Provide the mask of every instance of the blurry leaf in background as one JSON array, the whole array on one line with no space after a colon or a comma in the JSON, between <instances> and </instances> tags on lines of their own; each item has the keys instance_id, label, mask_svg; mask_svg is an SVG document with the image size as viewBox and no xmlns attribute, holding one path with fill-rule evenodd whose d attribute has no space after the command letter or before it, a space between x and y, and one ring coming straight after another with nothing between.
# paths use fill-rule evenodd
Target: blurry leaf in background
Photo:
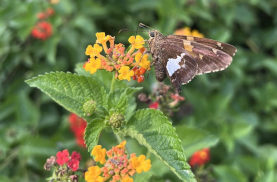
<instances>
[{"instance_id":1,"label":"blurry leaf in background","mask_svg":"<svg viewBox=\"0 0 277 182\"><path fill-rule=\"evenodd\" d=\"M184 149L186 156L190 156L195 152L201 149L205 148L209 148L217 144L218 140L218 138L204 131L199 130L201 129L189 128L185 126L177 126L176 129L176 131L179 137L182 138L182 145Z\"/></svg>"}]
</instances>

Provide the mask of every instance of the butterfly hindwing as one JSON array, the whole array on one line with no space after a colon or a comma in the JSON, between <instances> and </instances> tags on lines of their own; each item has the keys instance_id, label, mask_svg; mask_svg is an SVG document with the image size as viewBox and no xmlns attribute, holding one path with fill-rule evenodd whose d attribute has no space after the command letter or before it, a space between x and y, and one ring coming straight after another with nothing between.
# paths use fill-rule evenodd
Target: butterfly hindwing
<instances>
[{"instance_id":1,"label":"butterfly hindwing","mask_svg":"<svg viewBox=\"0 0 277 182\"><path fill-rule=\"evenodd\" d=\"M164 67L168 76L169 77L172 84L176 89L180 89L181 85L184 84L188 83L197 73L197 64L196 60L192 57L190 55L184 48L172 43L165 40L161 42L161 49L159 57L161 57L161 61L164 65Z\"/></svg>"}]
</instances>

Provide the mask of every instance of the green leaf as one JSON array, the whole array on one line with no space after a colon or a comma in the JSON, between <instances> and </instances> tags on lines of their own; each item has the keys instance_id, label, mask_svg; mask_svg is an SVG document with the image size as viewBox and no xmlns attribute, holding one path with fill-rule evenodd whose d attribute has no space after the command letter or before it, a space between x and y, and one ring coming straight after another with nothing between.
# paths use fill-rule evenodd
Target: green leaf
<instances>
[{"instance_id":1,"label":"green leaf","mask_svg":"<svg viewBox=\"0 0 277 182\"><path fill-rule=\"evenodd\" d=\"M108 106L109 110L114 109L122 113L124 113L126 119L128 120L131 116L136 108L136 104L135 100L133 96L134 93L142 89L141 87L128 87L130 88L121 89L117 89L112 93L109 95L108 102Z\"/></svg>"},{"instance_id":2,"label":"green leaf","mask_svg":"<svg viewBox=\"0 0 277 182\"><path fill-rule=\"evenodd\" d=\"M101 132L105 127L104 121L101 119L95 119L91 121L89 121L85 131L85 142L87 146L89 152L91 152L94 146L98 144L99 137Z\"/></svg>"},{"instance_id":3,"label":"green leaf","mask_svg":"<svg viewBox=\"0 0 277 182\"><path fill-rule=\"evenodd\" d=\"M52 98L56 102L62 106L69 111L77 114L80 116L84 116L83 108L83 104L87 101L92 99L92 100L96 101L97 105L100 106L105 102L107 96L106 92L102 86L95 80L91 78L70 73L58 72L49 73L35 77L26 81L31 87L36 87L38 88Z\"/></svg>"},{"instance_id":4,"label":"green leaf","mask_svg":"<svg viewBox=\"0 0 277 182\"><path fill-rule=\"evenodd\" d=\"M191 172L189 164L187 164L183 148L180 140L172 124L167 117L163 115L161 111L150 109L143 109L137 111L130 119L127 126L126 134L138 140L138 142L148 148L148 150L154 154L170 168L178 177L184 181L196 181L192 172Z\"/></svg>"},{"instance_id":5,"label":"green leaf","mask_svg":"<svg viewBox=\"0 0 277 182\"><path fill-rule=\"evenodd\" d=\"M218 138L213 135L199 129L186 127L187 126L181 125L183 126L178 126L176 127L176 131L178 135L182 140L182 145L184 149L186 155L189 156L195 152L196 151L201 149L210 147L216 145L218 141Z\"/></svg>"},{"instance_id":6,"label":"green leaf","mask_svg":"<svg viewBox=\"0 0 277 182\"><path fill-rule=\"evenodd\" d=\"M94 78L95 79L102 83L105 88L110 88L111 82L113 78L113 73L109 72L105 70L97 70L97 72L93 74L91 74L84 69L83 66L84 63L78 63L77 65L76 63L75 70L74 70L77 74L81 75ZM126 88L127 86L126 82L119 80L116 79L114 85L114 87L115 89L120 88Z\"/></svg>"},{"instance_id":7,"label":"green leaf","mask_svg":"<svg viewBox=\"0 0 277 182\"><path fill-rule=\"evenodd\" d=\"M247 180L247 179L241 170L237 169L239 168L235 166L219 165L221 166L215 166L214 169L215 173L218 177L218 181L231 182L246 182Z\"/></svg>"}]
</instances>

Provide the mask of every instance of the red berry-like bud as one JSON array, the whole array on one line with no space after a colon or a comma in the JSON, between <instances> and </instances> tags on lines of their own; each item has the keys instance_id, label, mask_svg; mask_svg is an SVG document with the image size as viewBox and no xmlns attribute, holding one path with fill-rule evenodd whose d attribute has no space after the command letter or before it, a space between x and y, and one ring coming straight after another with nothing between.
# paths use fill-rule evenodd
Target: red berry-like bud
<instances>
[{"instance_id":1,"label":"red berry-like bud","mask_svg":"<svg viewBox=\"0 0 277 182\"><path fill-rule=\"evenodd\" d=\"M146 69L142 68L140 68L140 73L139 71L140 75L143 75L146 71Z\"/></svg>"},{"instance_id":2,"label":"red berry-like bud","mask_svg":"<svg viewBox=\"0 0 277 182\"><path fill-rule=\"evenodd\" d=\"M144 76L139 76L137 80L139 84L140 83L144 81Z\"/></svg>"}]
</instances>

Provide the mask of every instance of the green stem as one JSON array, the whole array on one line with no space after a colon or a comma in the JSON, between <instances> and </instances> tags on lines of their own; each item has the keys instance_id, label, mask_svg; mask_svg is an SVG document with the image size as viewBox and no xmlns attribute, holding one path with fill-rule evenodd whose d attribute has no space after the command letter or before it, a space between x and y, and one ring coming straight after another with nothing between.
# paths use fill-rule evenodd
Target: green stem
<instances>
[{"instance_id":1,"label":"green stem","mask_svg":"<svg viewBox=\"0 0 277 182\"><path fill-rule=\"evenodd\" d=\"M118 134L114 133L119 144L123 141L122 137Z\"/></svg>"},{"instance_id":2,"label":"green stem","mask_svg":"<svg viewBox=\"0 0 277 182\"><path fill-rule=\"evenodd\" d=\"M113 74L113 77L111 83L109 94L111 94L114 90L115 78L115 74Z\"/></svg>"}]
</instances>

